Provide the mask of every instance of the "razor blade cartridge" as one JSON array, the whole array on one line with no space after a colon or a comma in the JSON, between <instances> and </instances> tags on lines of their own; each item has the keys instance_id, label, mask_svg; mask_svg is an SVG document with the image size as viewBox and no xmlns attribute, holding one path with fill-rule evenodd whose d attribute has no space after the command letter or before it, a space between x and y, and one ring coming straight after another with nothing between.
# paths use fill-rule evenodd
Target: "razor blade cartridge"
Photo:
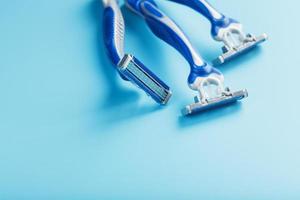
<instances>
[{"instance_id":1,"label":"razor blade cartridge","mask_svg":"<svg viewBox=\"0 0 300 200\"><path fill-rule=\"evenodd\" d=\"M125 55L120 62L119 61L118 68L119 72L135 85L140 88L144 91L146 92L146 94L153 98L157 103L165 105L169 100L172 94L169 87L159 78L144 65L137 59L133 56L128 54L125 54Z\"/></svg>"}]
</instances>

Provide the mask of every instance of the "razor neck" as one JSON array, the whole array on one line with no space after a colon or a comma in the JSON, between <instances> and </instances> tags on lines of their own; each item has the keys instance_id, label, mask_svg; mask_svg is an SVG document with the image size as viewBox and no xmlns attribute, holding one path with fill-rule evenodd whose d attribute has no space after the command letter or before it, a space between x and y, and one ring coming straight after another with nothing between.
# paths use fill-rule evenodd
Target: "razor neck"
<instances>
[{"instance_id":1,"label":"razor neck","mask_svg":"<svg viewBox=\"0 0 300 200\"><path fill-rule=\"evenodd\" d=\"M217 77L221 77L220 79L224 79L222 77L223 77L222 73L217 69L206 63L205 64L201 66L191 65L191 69L190 73L188 77L188 83L190 86L195 84L195 82L199 79L208 77L213 75ZM196 91L196 87L192 89L195 89Z\"/></svg>"}]
</instances>

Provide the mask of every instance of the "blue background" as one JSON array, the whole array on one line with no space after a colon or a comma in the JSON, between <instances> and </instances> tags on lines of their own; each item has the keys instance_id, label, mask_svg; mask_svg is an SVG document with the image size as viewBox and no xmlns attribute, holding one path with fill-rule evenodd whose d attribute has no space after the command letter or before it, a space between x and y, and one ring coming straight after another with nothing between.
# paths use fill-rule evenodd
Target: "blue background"
<instances>
[{"instance_id":1,"label":"blue background","mask_svg":"<svg viewBox=\"0 0 300 200\"><path fill-rule=\"evenodd\" d=\"M184 105L192 102L194 94L187 86L186 79L189 69L188 65L178 53L155 37L140 18L122 8L126 21L126 51L133 53L171 86L174 94L169 106L161 108L139 90L120 80L106 56L102 40L101 19L102 7L98 0L25 0L0 0L0 199L85 199L206 199L221 200L300 199L300 186L299 75L300 71L298 10L299 4L296 0L279 1L261 0L244 1L228 0L224 1L210 0L222 12L242 22L247 31L257 34L267 32L271 39L250 53L220 68L224 72L227 85L234 89L247 88L250 96L239 104L189 118L180 118L180 110ZM211 40L209 24L203 17L185 7L165 1L158 1L162 9L176 20L189 36L195 46L207 61L219 56L221 44Z\"/></svg>"}]
</instances>

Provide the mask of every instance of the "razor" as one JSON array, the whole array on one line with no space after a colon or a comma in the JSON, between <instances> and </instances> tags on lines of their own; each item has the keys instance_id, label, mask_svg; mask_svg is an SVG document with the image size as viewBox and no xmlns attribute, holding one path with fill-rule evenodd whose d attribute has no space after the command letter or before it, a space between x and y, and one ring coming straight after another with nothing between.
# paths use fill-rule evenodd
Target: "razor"
<instances>
[{"instance_id":1,"label":"razor","mask_svg":"<svg viewBox=\"0 0 300 200\"><path fill-rule=\"evenodd\" d=\"M216 66L224 63L252 49L261 43L267 40L268 38L267 34L264 33L258 36L253 36L255 35L245 33L243 30L242 24L235 20L226 16L219 12L210 4L205 0L169 0L177 3L185 5L191 8L200 13L210 21L211 25L211 34L213 38L217 41L223 42L225 44L222 48L223 54L216 58L213 62Z\"/></svg>"},{"instance_id":2,"label":"razor","mask_svg":"<svg viewBox=\"0 0 300 200\"><path fill-rule=\"evenodd\" d=\"M198 92L198 94L195 98L195 102L183 108L182 113L184 115L190 115L207 110L236 102L248 96L247 90L242 90L233 92L224 86L224 77L221 72L207 63L202 58L192 45L188 38L175 22L159 9L153 0L127 0L126 5L132 10L144 18L147 24L156 36L176 49L188 62L190 66L190 73L188 77L188 84L191 89Z\"/></svg>"},{"instance_id":3,"label":"razor","mask_svg":"<svg viewBox=\"0 0 300 200\"><path fill-rule=\"evenodd\" d=\"M158 77L140 61L132 55L124 53L124 44L125 26L124 19L117 1L115 0L102 0L104 7L103 27L104 33L104 41L107 53L111 61L116 67L120 75L123 80L129 81L136 86L141 89L154 100L158 103L164 105L168 102L172 94L169 87Z\"/></svg>"}]
</instances>

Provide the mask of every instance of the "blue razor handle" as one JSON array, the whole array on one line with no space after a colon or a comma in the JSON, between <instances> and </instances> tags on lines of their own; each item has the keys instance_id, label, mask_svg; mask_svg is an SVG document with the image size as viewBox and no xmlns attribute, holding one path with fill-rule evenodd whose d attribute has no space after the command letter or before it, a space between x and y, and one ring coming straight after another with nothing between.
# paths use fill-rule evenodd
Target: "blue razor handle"
<instances>
[{"instance_id":1,"label":"blue razor handle","mask_svg":"<svg viewBox=\"0 0 300 200\"><path fill-rule=\"evenodd\" d=\"M225 16L221 13L216 10L211 4L204 0L169 0L177 3L185 5L195 10L200 13L204 16L210 21L211 25L211 33L214 38L218 36L219 30L222 28L228 27L230 24L234 23L238 23L236 20L229 18Z\"/></svg>"},{"instance_id":2,"label":"blue razor handle","mask_svg":"<svg viewBox=\"0 0 300 200\"><path fill-rule=\"evenodd\" d=\"M153 1L143 0L127 0L126 3L129 8L140 15L143 16L146 22L154 34L161 39L173 47L181 53L190 65L191 69L188 79L189 86L195 82L198 77L206 77L212 74L222 75L218 70L207 64L193 47L189 40L177 24L161 11Z\"/></svg>"},{"instance_id":3,"label":"blue razor handle","mask_svg":"<svg viewBox=\"0 0 300 200\"><path fill-rule=\"evenodd\" d=\"M112 62L117 68L120 75L124 80L129 81L144 91L148 95L152 97L157 103L162 104L166 104L170 98L172 94L169 87L143 64L138 59L133 56L129 54L124 54L124 44L125 26L123 17L120 9L118 4L116 0L103 0L104 8L103 26L104 34L104 41L108 56Z\"/></svg>"},{"instance_id":4,"label":"blue razor handle","mask_svg":"<svg viewBox=\"0 0 300 200\"><path fill-rule=\"evenodd\" d=\"M106 48L106 52L110 59L112 63L116 66L117 66L119 62L120 62L124 55L124 42L125 26L124 19L118 4L115 0L103 0L104 9L103 16L103 35L104 43ZM122 79L128 81L128 78L121 73L119 72L120 75Z\"/></svg>"}]
</instances>

